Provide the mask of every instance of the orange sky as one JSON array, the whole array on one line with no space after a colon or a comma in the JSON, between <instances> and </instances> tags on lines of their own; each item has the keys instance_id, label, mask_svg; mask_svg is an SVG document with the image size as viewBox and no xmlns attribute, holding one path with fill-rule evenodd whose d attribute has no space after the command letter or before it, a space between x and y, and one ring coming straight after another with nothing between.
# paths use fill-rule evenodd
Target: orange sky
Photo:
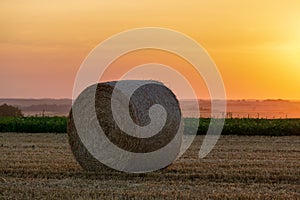
<instances>
[{"instance_id":1,"label":"orange sky","mask_svg":"<svg viewBox=\"0 0 300 200\"><path fill-rule=\"evenodd\" d=\"M194 0L185 1L177 0L170 1L152 0L127 1L121 0L104 1L38 0L17 1L1 0L0 5L0 98L70 98L76 73L86 55L99 43L108 37L123 31L134 28L151 26L170 28L183 33L193 38L207 50L219 68L223 78L228 98L233 99L241 98L250 99L280 98L285 99L300 99L300 0L272 1L247 0L243 1L233 0L204 1ZM204 92L203 98L209 98Z\"/></svg>"}]
</instances>

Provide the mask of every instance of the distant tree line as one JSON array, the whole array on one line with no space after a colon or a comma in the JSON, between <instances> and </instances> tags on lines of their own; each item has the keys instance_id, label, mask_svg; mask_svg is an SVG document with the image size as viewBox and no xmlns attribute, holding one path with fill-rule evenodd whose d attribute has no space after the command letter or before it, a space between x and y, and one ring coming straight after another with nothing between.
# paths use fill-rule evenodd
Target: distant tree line
<instances>
[{"instance_id":1,"label":"distant tree line","mask_svg":"<svg viewBox=\"0 0 300 200\"><path fill-rule=\"evenodd\" d=\"M64 105L48 104L41 104L37 105L34 105L23 107L22 108L23 111L41 111L46 110L44 111L59 112L69 112L70 108L71 110L71 105L63 104Z\"/></svg>"},{"instance_id":2,"label":"distant tree line","mask_svg":"<svg viewBox=\"0 0 300 200\"><path fill-rule=\"evenodd\" d=\"M23 117L23 114L21 110L17 107L12 106L10 105L4 104L0 106L0 117Z\"/></svg>"}]
</instances>

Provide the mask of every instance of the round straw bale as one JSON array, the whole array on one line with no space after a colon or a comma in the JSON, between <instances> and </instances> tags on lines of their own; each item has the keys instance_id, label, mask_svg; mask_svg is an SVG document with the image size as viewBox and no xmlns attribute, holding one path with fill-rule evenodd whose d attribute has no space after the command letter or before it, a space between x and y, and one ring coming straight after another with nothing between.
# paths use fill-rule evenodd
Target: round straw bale
<instances>
[{"instance_id":1,"label":"round straw bale","mask_svg":"<svg viewBox=\"0 0 300 200\"><path fill-rule=\"evenodd\" d=\"M100 83L90 86L84 90L74 102L68 118L68 126L67 130L69 138L69 142L74 156L83 169L90 171L99 171L110 169L102 163L96 158L92 154L83 143L78 133L73 114L74 106L79 106L79 113L84 112L90 114L90 111L85 111L90 104L94 104L95 117L89 117L89 119L81 119L86 121L85 132L96 130L88 125L97 121L104 133L111 143L121 149L134 155L133 157L127 155L126 168L131 165L133 160L137 154L150 154L155 151L159 150L172 143L172 148L166 151L166 155L161 155L161 159L168 164L171 164L176 158L179 153L180 149L182 135L181 131L181 112L178 101L172 91L161 83L154 81L125 80L117 82L106 82ZM158 132L153 135L142 136L141 138L136 128L132 128L130 132L136 135L125 132L115 120L119 117L119 121L123 120L122 115L114 115L112 109L112 97L116 97L114 105L116 110L121 113L127 110L133 123L139 127L146 127L154 121L149 115L153 106L158 105L163 107L166 114L164 124ZM125 89L128 87L132 87L132 85L142 85L134 90L132 94ZM100 141L97 146L102 145L101 150L106 152L106 145ZM94 102L84 101L88 98L92 98L94 94ZM145 165L152 165L151 161L143 160ZM121 126L126 128L129 124L125 121ZM116 161L113 162L118 162L118 158L108 158ZM118 164L124 165L124 160L123 162ZM156 116L158 119L163 116ZM123 87L118 87L119 83Z\"/></svg>"}]
</instances>

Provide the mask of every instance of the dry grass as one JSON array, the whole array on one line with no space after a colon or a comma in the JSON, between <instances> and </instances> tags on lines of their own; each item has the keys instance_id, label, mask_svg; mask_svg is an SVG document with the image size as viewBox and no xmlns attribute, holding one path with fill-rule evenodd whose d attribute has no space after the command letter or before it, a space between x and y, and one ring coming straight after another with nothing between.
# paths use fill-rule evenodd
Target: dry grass
<instances>
[{"instance_id":1,"label":"dry grass","mask_svg":"<svg viewBox=\"0 0 300 200\"><path fill-rule=\"evenodd\" d=\"M222 136L214 150L204 160L197 160L197 154L203 136L198 136L192 148L178 161L163 171L144 174L129 174L114 172L105 172L98 174L83 171L76 162L69 148L66 134L22 134L0 133L0 199L97 199L101 198L130 199L190 199L194 198L201 199L295 199L300 198L300 136L279 137L245 136Z\"/></svg>"}]
</instances>

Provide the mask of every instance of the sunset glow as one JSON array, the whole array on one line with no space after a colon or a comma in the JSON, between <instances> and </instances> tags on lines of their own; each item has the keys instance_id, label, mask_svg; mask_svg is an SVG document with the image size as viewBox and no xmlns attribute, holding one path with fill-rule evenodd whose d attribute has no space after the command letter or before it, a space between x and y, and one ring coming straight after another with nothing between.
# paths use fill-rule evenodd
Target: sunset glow
<instances>
[{"instance_id":1,"label":"sunset glow","mask_svg":"<svg viewBox=\"0 0 300 200\"><path fill-rule=\"evenodd\" d=\"M102 41L115 34L130 29L144 27L162 27L176 30L194 39L206 49L218 67L223 78L228 99L300 99L300 1L296 0L276 1L252 1L222 0L204 1L192 0L187 3L178 0L170 1L124 1L120 0L104 1L55 1L41 0L16 1L2 0L0 4L0 92L0 98L71 98L74 79L79 68L84 59L92 49ZM152 51L143 51L142 62L150 61L164 62L185 73L195 82L197 78L191 70L185 70L184 63L169 55L156 53ZM115 62L115 67L106 73L104 80L113 80L125 69L117 68L123 65L129 68L133 65L140 64L138 51ZM206 90L198 98L210 98ZM205 90L204 84L199 77L200 90Z\"/></svg>"}]
</instances>

